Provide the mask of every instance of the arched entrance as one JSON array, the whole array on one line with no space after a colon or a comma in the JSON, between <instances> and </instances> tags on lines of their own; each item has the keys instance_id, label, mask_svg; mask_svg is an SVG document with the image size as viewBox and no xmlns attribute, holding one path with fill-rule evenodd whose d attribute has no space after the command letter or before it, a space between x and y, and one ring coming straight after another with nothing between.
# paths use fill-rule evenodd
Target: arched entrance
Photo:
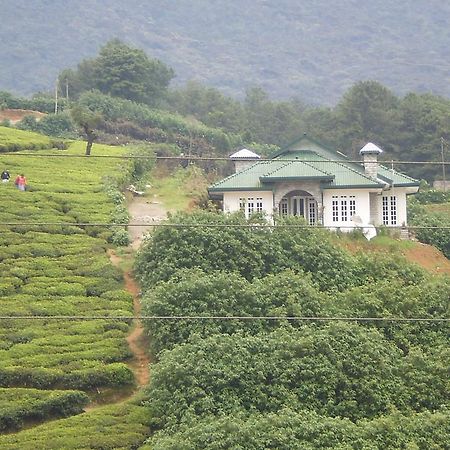
<instances>
[{"instance_id":1,"label":"arched entrance","mask_svg":"<svg viewBox=\"0 0 450 450\"><path fill-rule=\"evenodd\" d=\"M305 219L309 225L314 225L318 223L318 205L316 199L309 192L301 190L296 190L290 192L283 196L279 203L279 214L282 216L299 216L305 218Z\"/></svg>"}]
</instances>

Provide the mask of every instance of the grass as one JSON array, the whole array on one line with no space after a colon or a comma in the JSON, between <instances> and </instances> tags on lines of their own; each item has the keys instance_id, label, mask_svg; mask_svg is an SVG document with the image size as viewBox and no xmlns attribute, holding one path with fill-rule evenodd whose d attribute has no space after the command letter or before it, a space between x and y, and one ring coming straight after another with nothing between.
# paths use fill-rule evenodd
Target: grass
<instances>
[{"instance_id":1,"label":"grass","mask_svg":"<svg viewBox=\"0 0 450 450\"><path fill-rule=\"evenodd\" d=\"M198 199L207 193L208 182L205 176L201 170L193 165L185 169L181 168L177 169L172 173L156 168L152 171L152 188L147 192L147 196L154 201L158 201L164 204L165 208L171 212L182 211L186 211L191 208L193 199Z\"/></svg>"}]
</instances>

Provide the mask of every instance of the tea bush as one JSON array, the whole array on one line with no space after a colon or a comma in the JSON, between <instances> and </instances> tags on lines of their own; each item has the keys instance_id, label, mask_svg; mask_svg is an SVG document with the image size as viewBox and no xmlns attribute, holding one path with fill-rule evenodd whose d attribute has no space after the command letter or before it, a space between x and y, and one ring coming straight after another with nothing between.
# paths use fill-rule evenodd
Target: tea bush
<instances>
[{"instance_id":1,"label":"tea bush","mask_svg":"<svg viewBox=\"0 0 450 450\"><path fill-rule=\"evenodd\" d=\"M65 417L81 413L85 405L89 402L89 398L85 393L78 391L45 391L34 389L4 389L0 388L0 432L16 430L21 428L27 420L39 421L50 418Z\"/></svg>"},{"instance_id":2,"label":"tea bush","mask_svg":"<svg viewBox=\"0 0 450 450\"><path fill-rule=\"evenodd\" d=\"M5 152L9 152L25 150L49 149L53 148L53 144L50 138L34 132L18 130L8 127L0 126L0 153Z\"/></svg>"},{"instance_id":3,"label":"tea bush","mask_svg":"<svg viewBox=\"0 0 450 450\"><path fill-rule=\"evenodd\" d=\"M23 450L50 449L58 450L63 449L107 449L126 450L139 448L149 434L149 414L146 408L128 403L99 408L91 412L37 426L32 429L25 430L9 435L0 436L0 447L5 450L19 449Z\"/></svg>"},{"instance_id":4,"label":"tea bush","mask_svg":"<svg viewBox=\"0 0 450 450\"><path fill-rule=\"evenodd\" d=\"M122 279L120 272L112 266L106 253L112 232L106 228L84 226L79 222L110 223L116 205L105 191L104 179L119 180L121 184L133 175L133 164L115 159L84 158L84 142L73 142L67 150L53 150L44 152L60 157L39 156L39 152L11 156L6 153L0 154L0 163L13 174L24 172L32 189L21 193L10 183L0 185L0 201L4 206L0 212L0 223L9 222L17 225L1 225L0 242L1 299L2 315L76 316L81 315L130 315L132 311L132 299L128 293L121 291ZM0 321L0 387L70 388L88 390L104 386L132 385L134 381L132 371L123 362L131 357L125 338L130 323L107 320L72 321L68 320L21 320L5 319ZM124 155L129 149L94 145L94 151L98 154ZM11 140L34 139L34 135L22 131L7 129ZM121 190L117 181L114 189ZM71 225L57 225L60 221Z\"/></svg>"}]
</instances>

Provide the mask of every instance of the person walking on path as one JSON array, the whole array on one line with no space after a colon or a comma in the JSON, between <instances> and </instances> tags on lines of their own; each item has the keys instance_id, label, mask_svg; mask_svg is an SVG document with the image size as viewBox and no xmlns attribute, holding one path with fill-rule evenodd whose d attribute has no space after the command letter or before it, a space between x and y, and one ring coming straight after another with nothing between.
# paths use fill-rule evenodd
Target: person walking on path
<instances>
[{"instance_id":1,"label":"person walking on path","mask_svg":"<svg viewBox=\"0 0 450 450\"><path fill-rule=\"evenodd\" d=\"M19 190L24 191L26 190L27 181L25 176L23 175L25 174L20 174L22 175L18 175L15 181L15 184Z\"/></svg>"},{"instance_id":2,"label":"person walking on path","mask_svg":"<svg viewBox=\"0 0 450 450\"><path fill-rule=\"evenodd\" d=\"M1 181L4 183L8 182L10 178L10 175L8 170L6 168L1 174Z\"/></svg>"}]
</instances>

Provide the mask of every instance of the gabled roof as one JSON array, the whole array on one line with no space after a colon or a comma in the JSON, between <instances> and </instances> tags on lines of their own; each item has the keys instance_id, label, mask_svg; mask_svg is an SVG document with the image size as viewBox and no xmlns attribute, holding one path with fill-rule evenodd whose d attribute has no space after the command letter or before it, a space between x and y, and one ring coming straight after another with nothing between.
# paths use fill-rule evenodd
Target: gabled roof
<instances>
[{"instance_id":1,"label":"gabled roof","mask_svg":"<svg viewBox=\"0 0 450 450\"><path fill-rule=\"evenodd\" d=\"M382 188L387 183L397 186L419 186L419 181L395 171L390 170L383 166L379 165L378 176L376 180L365 174L364 168L361 164L348 162L345 156L325 147L309 137L304 136L279 151L271 155L268 160L257 161L253 165L218 182L211 186L209 190L215 192L245 190L272 190L274 183L282 181L303 180L315 180L320 182L322 189L345 188Z\"/></svg>"}]
</instances>

